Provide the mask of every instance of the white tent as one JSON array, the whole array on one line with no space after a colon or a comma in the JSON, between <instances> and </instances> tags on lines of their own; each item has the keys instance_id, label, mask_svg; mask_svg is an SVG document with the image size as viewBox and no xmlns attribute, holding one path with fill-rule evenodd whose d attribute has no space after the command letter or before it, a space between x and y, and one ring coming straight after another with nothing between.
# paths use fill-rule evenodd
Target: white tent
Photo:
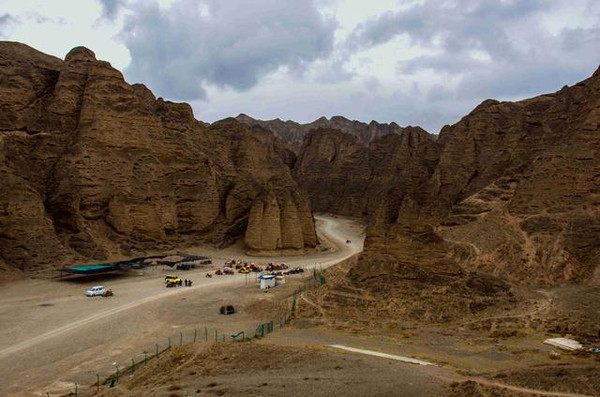
<instances>
[{"instance_id":1,"label":"white tent","mask_svg":"<svg viewBox=\"0 0 600 397\"><path fill-rule=\"evenodd\" d=\"M262 275L258 277L258 278L260 282L260 288L263 289L268 289L276 286L276 280L274 275Z\"/></svg>"}]
</instances>

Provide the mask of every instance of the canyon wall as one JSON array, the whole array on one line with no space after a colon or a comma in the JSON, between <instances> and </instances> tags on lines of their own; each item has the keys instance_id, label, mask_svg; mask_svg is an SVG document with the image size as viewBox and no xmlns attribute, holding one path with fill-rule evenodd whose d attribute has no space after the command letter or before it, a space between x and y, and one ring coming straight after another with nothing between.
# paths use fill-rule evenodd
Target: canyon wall
<instances>
[{"instance_id":1,"label":"canyon wall","mask_svg":"<svg viewBox=\"0 0 600 397\"><path fill-rule=\"evenodd\" d=\"M403 315L417 312L434 319L446 315L437 296L452 296L456 316L481 310L494 302L511 300L510 284L556 285L561 283L600 284L600 271L596 259L600 253L599 179L600 71L579 84L520 102L485 101L455 125L444 127L438 138L417 127L365 124L340 118L320 119L288 136L243 115L208 125L194 119L190 106L157 99L143 84L128 85L119 72L84 48L75 48L63 61L17 43L0 44L0 176L3 188L0 198L0 268L37 272L76 260L110 258L201 243L223 246L244 235L247 247L254 251L312 248L317 243L311 210L365 218L369 224L364 252L345 277L345 286L361 291L355 296L374 296L377 302L397 301Z\"/></svg>"},{"instance_id":2,"label":"canyon wall","mask_svg":"<svg viewBox=\"0 0 600 397\"><path fill-rule=\"evenodd\" d=\"M444 322L461 319L492 307L509 309L517 302L512 289L515 285L551 286L566 283L600 285L600 195L600 73L599 69L589 79L560 91L513 103L486 100L456 124L443 128L438 139L412 139L413 146L394 145L395 135L374 140L367 149L349 134L316 131L307 136L294 170L298 183L309 191L314 207L319 210L364 217L369 223L364 251L345 275L330 285L322 300L328 316L393 326L401 320Z\"/></svg>"},{"instance_id":3,"label":"canyon wall","mask_svg":"<svg viewBox=\"0 0 600 397\"><path fill-rule=\"evenodd\" d=\"M3 189L0 199L0 252L7 265L29 272L39 272L76 260L114 258L146 251L200 243L228 244L248 232L247 240L251 248L262 249L313 247L316 239L309 201L294 181L288 166L289 152L270 133L259 127L250 127L230 118L209 126L194 119L191 107L158 99L142 84L129 85L109 63L97 60L91 51L82 47L75 48L62 60L46 55L20 43L0 42L0 178ZM278 204L266 214L260 215L251 210L266 201ZM270 239L256 239L257 234L267 234L278 229L282 238L274 244Z\"/></svg>"},{"instance_id":4,"label":"canyon wall","mask_svg":"<svg viewBox=\"0 0 600 397\"><path fill-rule=\"evenodd\" d=\"M366 147L356 136L332 129L316 129L306 135L293 171L294 176L301 187L309 193L314 210L320 212L328 212L357 217L379 218L386 223L390 216L395 216L395 210L405 195L415 190L433 175L438 160L439 152L438 144L432 136L420 128L407 127L397 134L389 134L375 140Z\"/></svg>"}]
</instances>

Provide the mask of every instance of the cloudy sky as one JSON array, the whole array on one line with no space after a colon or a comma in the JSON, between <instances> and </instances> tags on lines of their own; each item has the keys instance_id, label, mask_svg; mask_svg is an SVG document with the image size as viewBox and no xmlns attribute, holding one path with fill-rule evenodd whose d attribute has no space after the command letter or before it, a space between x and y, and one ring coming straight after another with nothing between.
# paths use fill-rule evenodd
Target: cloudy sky
<instances>
[{"instance_id":1,"label":"cloudy sky","mask_svg":"<svg viewBox=\"0 0 600 397\"><path fill-rule=\"evenodd\" d=\"M396 122L401 125L419 125L436 134L444 124L453 124L485 98L514 100L560 89L564 85L571 85L591 75L600 64L600 1L594 0L160 0L0 0L0 39L18 41L61 58L74 46L82 45L94 50L97 56L123 71L129 83L141 82L166 99L191 103L197 118L209 122L243 113L262 119L278 118L309 122L321 116L339 115L364 121Z\"/></svg>"}]
</instances>

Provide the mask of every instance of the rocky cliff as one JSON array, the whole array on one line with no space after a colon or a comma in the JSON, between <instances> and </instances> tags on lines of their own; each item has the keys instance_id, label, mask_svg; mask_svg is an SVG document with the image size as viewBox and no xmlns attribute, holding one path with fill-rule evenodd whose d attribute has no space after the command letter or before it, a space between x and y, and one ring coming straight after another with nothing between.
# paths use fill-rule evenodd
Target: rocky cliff
<instances>
[{"instance_id":1,"label":"rocky cliff","mask_svg":"<svg viewBox=\"0 0 600 397\"><path fill-rule=\"evenodd\" d=\"M270 133L259 127L250 127L230 119L207 126L194 119L191 107L158 99L143 85L129 85L109 63L97 60L91 51L82 47L74 48L63 61L46 55L20 43L0 42L0 178L3 189L0 199L0 256L9 265L28 272L41 271L74 259L100 259L129 254L133 251L164 248L176 245L209 242L219 245L226 244L245 234L249 247L254 249L301 248L317 244L309 201L292 179L287 152ZM268 210L259 213L257 209L266 202Z\"/></svg>"},{"instance_id":2,"label":"rocky cliff","mask_svg":"<svg viewBox=\"0 0 600 397\"><path fill-rule=\"evenodd\" d=\"M377 323L403 320L452 321L495 307L508 311L515 302L511 286L521 284L550 286L565 283L600 285L600 268L597 258L600 253L600 155L600 68L591 78L557 92L514 103L486 100L455 125L444 127L437 141L422 139L409 150L392 142L396 137L388 136L372 142L369 148L362 150L354 138L348 135L316 132L307 137L294 171L299 183L309 191L315 208L359 216L365 213L359 192L362 188L366 202L378 202L375 211L366 211L370 223L364 250L357 262L325 295L323 306L329 316L340 318L349 306L362 315L353 318ZM383 194L371 185L381 177L388 188ZM361 187L349 176L366 175L369 181ZM572 330L595 329L583 320ZM340 206L326 195L326 191L346 204ZM381 167L372 166L373 159L386 159ZM386 153L397 158L397 167L392 166ZM330 185L320 176L329 174ZM377 155L372 151L378 146L381 150Z\"/></svg>"},{"instance_id":3,"label":"rocky cliff","mask_svg":"<svg viewBox=\"0 0 600 397\"><path fill-rule=\"evenodd\" d=\"M408 127L396 134L389 134L375 140L368 146L363 145L357 137L339 130L319 128L310 132L305 138L293 171L295 179L309 194L313 208L320 212L330 212L343 215L372 218L378 216L386 223L390 216L397 215L394 211L406 194L412 192L430 178L433 173L438 160L439 152L438 144L432 136L418 127Z\"/></svg>"},{"instance_id":4,"label":"rocky cliff","mask_svg":"<svg viewBox=\"0 0 600 397\"><path fill-rule=\"evenodd\" d=\"M104 258L201 242L223 245L243 235L249 250L301 249L317 243L310 209L366 218L369 224L364 252L337 285L332 283L326 303L335 317L353 307L368 321L395 317L448 321L504 305L508 310L515 301L511 285L600 284L600 269L596 259L600 253L600 70L585 81L554 93L518 102L485 101L457 123L442 130L438 140L415 126L368 134L342 132L349 122L336 118L318 121L310 132L300 129L289 142L303 141L295 155L270 131L248 120L227 119L208 126L194 119L190 106L157 99L144 85L127 85L121 74L84 47L72 50L63 61L16 43L0 43L0 177L3 189L0 199L0 270L40 271L76 258Z\"/></svg>"},{"instance_id":5,"label":"rocky cliff","mask_svg":"<svg viewBox=\"0 0 600 397\"><path fill-rule=\"evenodd\" d=\"M441 153L436 171L430 180L399 208L398 223L425 222L436 225L438 234L469 252L469 259L464 263L473 268L482 269L511 280L545 284L554 284L563 282L596 283L600 282L598 264L594 259L600 252L600 208L598 204L600 160L600 70L593 77L571 87L564 87L560 91L515 103L487 100L455 125L443 129L440 135Z\"/></svg>"},{"instance_id":6,"label":"rocky cliff","mask_svg":"<svg viewBox=\"0 0 600 397\"><path fill-rule=\"evenodd\" d=\"M391 134L401 134L404 128L393 122L389 124L372 121L369 124L355 120L350 120L342 116L334 116L329 119L322 117L310 123L302 124L290 120L284 121L279 119L269 120L257 120L245 114L240 114L235 118L241 122L252 126L257 125L270 131L290 148L293 152L298 153L300 150L306 135L311 131L315 129L323 129L338 130L342 132L356 137L358 142L367 147L371 142L381 137Z\"/></svg>"}]
</instances>

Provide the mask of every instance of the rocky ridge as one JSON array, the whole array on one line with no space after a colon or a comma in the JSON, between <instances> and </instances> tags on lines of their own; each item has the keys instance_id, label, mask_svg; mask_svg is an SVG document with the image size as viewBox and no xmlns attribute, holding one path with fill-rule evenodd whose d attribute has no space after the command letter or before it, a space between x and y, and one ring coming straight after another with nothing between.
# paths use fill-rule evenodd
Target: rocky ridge
<instances>
[{"instance_id":1,"label":"rocky ridge","mask_svg":"<svg viewBox=\"0 0 600 397\"><path fill-rule=\"evenodd\" d=\"M73 260L110 258L145 250L205 242L224 245L245 234L249 247L264 250L281 248L302 249L317 244L309 199L297 186L286 163L286 150L270 133L259 127L249 127L229 118L208 127L194 119L191 107L158 99L142 84L129 85L109 63L96 60L92 51L82 47L74 48L63 61L18 43L0 42L0 178L4 188L0 200L0 250L2 258L7 264L30 273L43 271ZM267 201L267 211L257 211Z\"/></svg>"},{"instance_id":2,"label":"rocky ridge","mask_svg":"<svg viewBox=\"0 0 600 397\"><path fill-rule=\"evenodd\" d=\"M303 144L304 139L312 130L319 129L323 129L338 130L342 132L356 137L363 146L367 146L373 141L384 136L392 134L401 134L405 129L394 122L390 123L379 123L373 120L369 124L355 120L350 120L342 116L334 116L329 119L325 117L321 117L310 123L301 124L290 120L284 121L280 119L266 120L261 120L255 119L245 114L240 114L235 118L241 122L252 126L258 125L270 131L290 148L294 153L299 153ZM413 130L417 129L424 133L426 132L418 127L406 127Z\"/></svg>"},{"instance_id":3,"label":"rocky ridge","mask_svg":"<svg viewBox=\"0 0 600 397\"><path fill-rule=\"evenodd\" d=\"M510 310L516 301L511 285L556 285L564 283L600 285L600 267L595 259L600 252L600 208L598 204L600 165L600 68L591 78L556 92L514 103L487 100L454 125L443 128L437 141L423 140L410 153L421 153L418 160L408 155L400 162L405 173L393 182L382 200L381 189L364 188L365 202L381 202L375 206L379 211L367 211L370 223L363 253L336 285L332 285L322 301L333 318L350 306L361 313L361 321L380 323L398 318L444 322L457 320L500 307ZM309 190L314 207L357 216L365 215L364 206L345 205L346 212L337 208L326 196L343 197L353 182L346 175L368 175L370 160L349 135L315 133L307 138L294 171L299 184ZM573 332L596 334L591 318L574 321ZM371 180L382 173L399 174L393 167L381 167L371 174ZM333 184L318 183L314 175L325 175L330 171ZM385 137L371 143L368 153L380 144ZM431 153L431 162L423 163L423 153ZM397 156L399 149L389 149ZM310 156L316 160L302 161Z\"/></svg>"}]
</instances>

